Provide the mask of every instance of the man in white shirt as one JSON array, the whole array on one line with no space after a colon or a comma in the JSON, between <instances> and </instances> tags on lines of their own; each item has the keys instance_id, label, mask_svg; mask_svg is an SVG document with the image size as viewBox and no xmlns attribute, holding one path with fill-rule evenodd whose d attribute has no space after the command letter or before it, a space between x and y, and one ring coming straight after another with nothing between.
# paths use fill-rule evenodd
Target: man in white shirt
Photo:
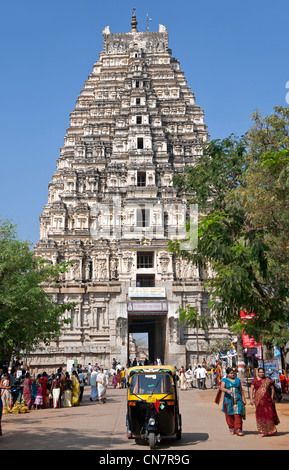
<instances>
[{"instance_id":1,"label":"man in white shirt","mask_svg":"<svg viewBox=\"0 0 289 470\"><path fill-rule=\"evenodd\" d=\"M86 368L87 372L87 385L90 385L90 381L93 368L91 365L91 364L90 362Z\"/></svg>"},{"instance_id":2,"label":"man in white shirt","mask_svg":"<svg viewBox=\"0 0 289 470\"><path fill-rule=\"evenodd\" d=\"M198 386L198 388L204 390L205 388L207 372L205 368L203 366L199 365L196 371L196 375Z\"/></svg>"}]
</instances>

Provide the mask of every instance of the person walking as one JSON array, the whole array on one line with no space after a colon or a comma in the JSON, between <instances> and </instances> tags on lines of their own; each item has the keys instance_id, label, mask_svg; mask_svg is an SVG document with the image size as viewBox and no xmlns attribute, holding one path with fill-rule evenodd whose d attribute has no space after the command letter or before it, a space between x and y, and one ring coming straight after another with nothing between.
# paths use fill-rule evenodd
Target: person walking
<instances>
[{"instance_id":1,"label":"person walking","mask_svg":"<svg viewBox=\"0 0 289 470\"><path fill-rule=\"evenodd\" d=\"M91 376L93 369L92 365L90 364L92 363L88 363L88 366L86 367L87 371L87 385L91 386L89 385L91 385L90 379L91 381Z\"/></svg>"},{"instance_id":2,"label":"person walking","mask_svg":"<svg viewBox=\"0 0 289 470\"><path fill-rule=\"evenodd\" d=\"M216 373L217 387L220 387L221 386L222 378L222 369L221 365L217 363L216 365L216 369L215 371Z\"/></svg>"},{"instance_id":3,"label":"person walking","mask_svg":"<svg viewBox=\"0 0 289 470\"><path fill-rule=\"evenodd\" d=\"M185 374L185 370L183 366L182 366L179 372L180 382L180 389L183 390L187 390L188 388L187 380Z\"/></svg>"},{"instance_id":4,"label":"person walking","mask_svg":"<svg viewBox=\"0 0 289 470\"><path fill-rule=\"evenodd\" d=\"M196 378L197 382L197 386L199 390L201 387L201 379L200 370L201 366L199 365L198 365L195 371Z\"/></svg>"},{"instance_id":5,"label":"person walking","mask_svg":"<svg viewBox=\"0 0 289 470\"><path fill-rule=\"evenodd\" d=\"M97 378L98 373L95 367L94 367L92 372L91 375L90 380L91 390L90 401L97 401L98 397Z\"/></svg>"},{"instance_id":6,"label":"person walking","mask_svg":"<svg viewBox=\"0 0 289 470\"><path fill-rule=\"evenodd\" d=\"M115 389L117 386L117 374L114 372L113 371L113 376L112 380L113 388Z\"/></svg>"},{"instance_id":7,"label":"person walking","mask_svg":"<svg viewBox=\"0 0 289 470\"><path fill-rule=\"evenodd\" d=\"M276 410L274 400L274 381L265 377L265 372L263 368L258 368L257 377L254 378L251 384L250 393L250 404L256 407L256 416L257 430L261 436L271 436L277 433L276 427L280 422Z\"/></svg>"},{"instance_id":8,"label":"person walking","mask_svg":"<svg viewBox=\"0 0 289 470\"><path fill-rule=\"evenodd\" d=\"M121 370L117 370L116 379L117 377L117 388L121 388L122 382Z\"/></svg>"},{"instance_id":9,"label":"person walking","mask_svg":"<svg viewBox=\"0 0 289 470\"><path fill-rule=\"evenodd\" d=\"M127 388L128 382L128 376L129 368L129 364L126 364L126 367L124 369L124 379L125 377L124 383L124 387Z\"/></svg>"},{"instance_id":10,"label":"person walking","mask_svg":"<svg viewBox=\"0 0 289 470\"><path fill-rule=\"evenodd\" d=\"M98 390L98 395L99 403L105 403L106 399L107 381L107 377L102 368L101 367L100 371L97 376Z\"/></svg>"},{"instance_id":11,"label":"person walking","mask_svg":"<svg viewBox=\"0 0 289 470\"><path fill-rule=\"evenodd\" d=\"M194 373L193 373L191 365L190 365L188 369L185 373L185 376L187 381L188 387L189 389L189 386L193 387L193 385Z\"/></svg>"},{"instance_id":12,"label":"person walking","mask_svg":"<svg viewBox=\"0 0 289 470\"><path fill-rule=\"evenodd\" d=\"M123 367L121 370L121 388L126 388L126 382L125 371Z\"/></svg>"},{"instance_id":13,"label":"person walking","mask_svg":"<svg viewBox=\"0 0 289 470\"><path fill-rule=\"evenodd\" d=\"M227 368L226 373L226 378L223 378L221 384L220 391L224 393L224 397L222 410L225 414L226 421L229 428L230 434L235 434L239 436L243 436L243 425L244 405L246 404L246 400L244 392L242 388L241 382L239 378L235 377L235 371L231 368Z\"/></svg>"},{"instance_id":14,"label":"person walking","mask_svg":"<svg viewBox=\"0 0 289 470\"><path fill-rule=\"evenodd\" d=\"M206 386L207 372L206 368L204 364L202 364L201 369L201 380L202 390L206 389L207 388Z\"/></svg>"},{"instance_id":15,"label":"person walking","mask_svg":"<svg viewBox=\"0 0 289 470\"><path fill-rule=\"evenodd\" d=\"M196 379L197 377L198 388L204 390L206 387L206 380L207 372L205 368L199 364L196 371Z\"/></svg>"}]
</instances>

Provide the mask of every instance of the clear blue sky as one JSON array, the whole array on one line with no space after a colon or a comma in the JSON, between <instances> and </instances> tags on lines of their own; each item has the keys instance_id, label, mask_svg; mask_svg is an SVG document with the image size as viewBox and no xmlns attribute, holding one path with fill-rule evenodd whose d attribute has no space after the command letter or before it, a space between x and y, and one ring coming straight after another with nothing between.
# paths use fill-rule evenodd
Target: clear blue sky
<instances>
[{"instance_id":1,"label":"clear blue sky","mask_svg":"<svg viewBox=\"0 0 289 470\"><path fill-rule=\"evenodd\" d=\"M0 122L1 146L0 215L13 221L18 227L18 236L35 244L39 237L39 219L43 206L47 203L48 185L56 168L56 163L76 100L102 49L102 31L108 24L112 33L130 31L132 8L136 7L139 32L146 29L146 14L151 18L150 30L157 31L159 23L165 25L169 33L169 44L174 56L179 60L188 84L195 95L196 101L203 109L211 138L223 138L232 133L241 135L251 126L250 117L253 111L258 108L265 114L270 114L276 104L286 106L286 84L289 80L289 46L288 31L289 9L288 0L243 0L238 2L231 0L208 1L182 0L81 0L51 0L47 2L40 0L15 0L11 2L1 2L0 47Z\"/></svg>"}]
</instances>

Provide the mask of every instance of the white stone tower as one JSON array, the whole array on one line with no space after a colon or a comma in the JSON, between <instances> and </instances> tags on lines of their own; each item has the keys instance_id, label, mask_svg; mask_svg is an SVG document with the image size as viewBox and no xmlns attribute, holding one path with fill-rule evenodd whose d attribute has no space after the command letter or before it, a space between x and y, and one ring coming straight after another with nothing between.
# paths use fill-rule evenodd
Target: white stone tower
<instances>
[{"instance_id":1,"label":"white stone tower","mask_svg":"<svg viewBox=\"0 0 289 470\"><path fill-rule=\"evenodd\" d=\"M60 302L75 301L77 306L71 314L71 323L64 329L62 337L48 348L38 351L29 358L30 366L48 369L66 365L68 360L77 359L81 364L96 363L109 368L113 358L125 365L129 356L129 334L135 332L147 332L149 336L149 354L152 361L158 356L164 362L179 366L194 362L196 351L196 337L194 331L180 327L176 311L179 306L189 303L206 309L198 268L173 257L167 250L167 243L170 238L182 236L188 214L183 196L171 185L172 176L197 160L201 153L202 144L208 137L202 110L195 102L194 95L188 86L178 60L174 59L168 46L168 31L162 24L157 32L138 32L136 17L133 13L130 33L112 34L108 25L103 31L103 49L77 100L57 163L57 168L49 185L48 201L40 218L40 240L35 249L38 254L54 262L72 261L72 267L65 276L59 289L50 289L51 294Z\"/></svg>"}]
</instances>

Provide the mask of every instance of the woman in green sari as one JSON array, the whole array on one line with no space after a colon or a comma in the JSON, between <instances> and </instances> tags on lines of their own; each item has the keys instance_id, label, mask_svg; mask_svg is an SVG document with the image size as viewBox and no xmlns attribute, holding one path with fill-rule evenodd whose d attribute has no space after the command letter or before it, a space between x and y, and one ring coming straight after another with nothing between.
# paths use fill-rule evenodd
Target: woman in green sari
<instances>
[{"instance_id":1,"label":"woman in green sari","mask_svg":"<svg viewBox=\"0 0 289 470\"><path fill-rule=\"evenodd\" d=\"M243 425L244 407L246 403L245 395L239 378L235 377L235 371L231 368L227 368L226 373L227 377L222 379L220 390L225 393L224 394L223 406L222 410L225 414L226 421L229 428L230 434L235 434L239 436L243 436L244 434L242 429Z\"/></svg>"}]
</instances>

